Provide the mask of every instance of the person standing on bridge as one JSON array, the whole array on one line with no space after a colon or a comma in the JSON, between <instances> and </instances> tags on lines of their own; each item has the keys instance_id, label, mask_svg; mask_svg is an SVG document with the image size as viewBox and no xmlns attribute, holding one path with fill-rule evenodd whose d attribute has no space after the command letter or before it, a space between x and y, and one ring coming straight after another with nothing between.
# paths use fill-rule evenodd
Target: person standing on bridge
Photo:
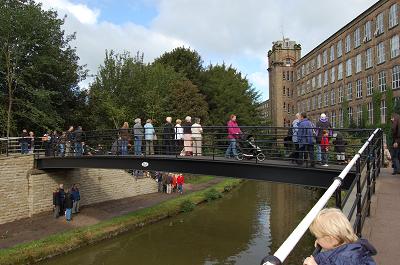
<instances>
[{"instance_id":1,"label":"person standing on bridge","mask_svg":"<svg viewBox=\"0 0 400 265\"><path fill-rule=\"evenodd\" d=\"M175 133L174 126L172 123L172 117L167 117L166 119L166 123L164 124L163 131L163 144L165 149L165 153L166 155L170 155L174 153L174 139Z\"/></svg>"},{"instance_id":2,"label":"person standing on bridge","mask_svg":"<svg viewBox=\"0 0 400 265\"><path fill-rule=\"evenodd\" d=\"M28 154L29 152L29 144L30 140L29 135L26 129L23 129L21 136L21 139L20 137L19 141L21 148L21 154Z\"/></svg>"},{"instance_id":3,"label":"person standing on bridge","mask_svg":"<svg viewBox=\"0 0 400 265\"><path fill-rule=\"evenodd\" d=\"M75 131L74 130L75 152L75 156L82 156L83 154L82 141L83 143L83 133L81 125L80 127L79 125Z\"/></svg>"},{"instance_id":4,"label":"person standing on bridge","mask_svg":"<svg viewBox=\"0 0 400 265\"><path fill-rule=\"evenodd\" d=\"M183 134L184 142L184 148L185 152L184 155L187 156L191 156L193 155L192 142L192 136L191 127L192 125L191 118L192 117L188 116L185 118L185 122L183 124L183 130L184 136Z\"/></svg>"},{"instance_id":5,"label":"person standing on bridge","mask_svg":"<svg viewBox=\"0 0 400 265\"><path fill-rule=\"evenodd\" d=\"M142 154L142 141L144 134L144 129L142 125L141 124L141 120L140 118L136 118L134 121L135 124L133 128L133 132L135 141L134 143L135 155L137 156L141 156Z\"/></svg>"},{"instance_id":6,"label":"person standing on bridge","mask_svg":"<svg viewBox=\"0 0 400 265\"><path fill-rule=\"evenodd\" d=\"M130 139L129 126L128 122L124 122L123 126L121 127L119 131L120 139L120 145L119 145L121 148L118 153L119 153L122 155L128 155L128 146Z\"/></svg>"},{"instance_id":7,"label":"person standing on bridge","mask_svg":"<svg viewBox=\"0 0 400 265\"><path fill-rule=\"evenodd\" d=\"M152 120L151 119L147 119L145 126L144 124L145 138L145 154L148 155L154 155L154 147L153 142L155 134L155 130L152 124Z\"/></svg>"},{"instance_id":8,"label":"person standing on bridge","mask_svg":"<svg viewBox=\"0 0 400 265\"><path fill-rule=\"evenodd\" d=\"M303 161L307 159L308 157L308 161L306 161L306 165L307 167L309 162L312 168L313 167L315 166L314 155L314 127L311 121L307 119L307 114L303 111L300 116L301 117L301 121L299 122L298 131L298 139L300 147L300 150L303 155Z\"/></svg>"},{"instance_id":9,"label":"person standing on bridge","mask_svg":"<svg viewBox=\"0 0 400 265\"><path fill-rule=\"evenodd\" d=\"M300 113L298 113L296 114L296 118L292 123L292 141L294 145L295 149L291 156L293 162L299 163L299 150L298 131L298 127L300 120Z\"/></svg>"},{"instance_id":10,"label":"person standing on bridge","mask_svg":"<svg viewBox=\"0 0 400 265\"><path fill-rule=\"evenodd\" d=\"M195 122L192 126L191 129L193 145L193 154L196 156L201 156L202 154L202 136L203 130L201 125L200 124L200 118L194 118Z\"/></svg>"},{"instance_id":11,"label":"person standing on bridge","mask_svg":"<svg viewBox=\"0 0 400 265\"><path fill-rule=\"evenodd\" d=\"M66 146L65 153L66 151L66 156L71 156L71 153L73 153L73 145L72 147L74 140L74 135L73 130L74 132L74 127L72 126L71 125L66 133Z\"/></svg>"},{"instance_id":12,"label":"person standing on bridge","mask_svg":"<svg viewBox=\"0 0 400 265\"><path fill-rule=\"evenodd\" d=\"M399 152L400 148L400 115L396 113L392 113L391 119L392 123L391 129L393 142L393 153L392 157L393 171L392 175L399 174L400 172Z\"/></svg>"},{"instance_id":13,"label":"person standing on bridge","mask_svg":"<svg viewBox=\"0 0 400 265\"><path fill-rule=\"evenodd\" d=\"M305 259L303 265L376 265L376 264L371 256L378 254L376 250L366 239L359 239L354 232L353 228L346 216L338 209L332 208L326 208L318 213L318 214L310 226L310 232L316 237L315 246L319 245L324 251L319 253L315 256L311 256Z\"/></svg>"},{"instance_id":14,"label":"person standing on bridge","mask_svg":"<svg viewBox=\"0 0 400 265\"><path fill-rule=\"evenodd\" d=\"M228 136L229 141L229 145L226 151L225 156L227 158L231 158L232 156L236 158L238 157L236 146L237 139L240 137L241 131L236 120L236 116L237 115L234 114L230 115L230 119L227 124Z\"/></svg>"},{"instance_id":15,"label":"person standing on bridge","mask_svg":"<svg viewBox=\"0 0 400 265\"><path fill-rule=\"evenodd\" d=\"M175 140L176 150L177 154L184 155L184 151L183 146L184 146L183 141L183 129L181 125L182 121L179 119L176 120L175 131Z\"/></svg>"},{"instance_id":16,"label":"person standing on bridge","mask_svg":"<svg viewBox=\"0 0 400 265\"><path fill-rule=\"evenodd\" d=\"M317 137L316 141L317 145L317 161L320 162L322 161L322 156L321 145L322 135L324 130L328 132L329 136L333 135L332 134L332 130L331 132L332 127L325 113L320 114L320 118L316 124L316 133Z\"/></svg>"}]
</instances>

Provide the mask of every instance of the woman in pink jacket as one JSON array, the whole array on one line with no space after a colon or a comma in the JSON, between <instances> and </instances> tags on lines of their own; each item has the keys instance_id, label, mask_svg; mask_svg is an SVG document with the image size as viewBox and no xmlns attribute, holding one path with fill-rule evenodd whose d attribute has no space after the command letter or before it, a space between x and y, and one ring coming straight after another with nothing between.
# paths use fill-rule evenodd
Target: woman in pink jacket
<instances>
[{"instance_id":1,"label":"woman in pink jacket","mask_svg":"<svg viewBox=\"0 0 400 265\"><path fill-rule=\"evenodd\" d=\"M230 119L227 124L228 134L229 145L226 151L225 156L227 158L231 158L233 154L233 157L237 158L236 142L239 137L241 133L241 131L236 121L236 115L232 114L231 116L230 114Z\"/></svg>"}]
</instances>

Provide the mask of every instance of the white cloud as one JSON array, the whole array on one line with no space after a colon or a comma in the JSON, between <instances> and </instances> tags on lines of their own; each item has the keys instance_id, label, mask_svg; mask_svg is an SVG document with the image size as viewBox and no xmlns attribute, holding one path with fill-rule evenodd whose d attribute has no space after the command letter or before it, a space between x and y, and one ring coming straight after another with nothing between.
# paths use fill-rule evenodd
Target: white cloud
<instances>
[{"instance_id":1,"label":"white cloud","mask_svg":"<svg viewBox=\"0 0 400 265\"><path fill-rule=\"evenodd\" d=\"M87 5L81 4L74 4L68 1L64 0L43 0L39 1L42 2L44 8L52 8L54 9L66 11L74 16L80 23L85 24L90 24L92 25L96 23L98 18L100 14L100 10L96 9L90 9Z\"/></svg>"},{"instance_id":2,"label":"white cloud","mask_svg":"<svg viewBox=\"0 0 400 265\"><path fill-rule=\"evenodd\" d=\"M253 87L260 88L267 88L268 86L269 81L269 77L267 72L254 72L249 75L248 78Z\"/></svg>"}]
</instances>

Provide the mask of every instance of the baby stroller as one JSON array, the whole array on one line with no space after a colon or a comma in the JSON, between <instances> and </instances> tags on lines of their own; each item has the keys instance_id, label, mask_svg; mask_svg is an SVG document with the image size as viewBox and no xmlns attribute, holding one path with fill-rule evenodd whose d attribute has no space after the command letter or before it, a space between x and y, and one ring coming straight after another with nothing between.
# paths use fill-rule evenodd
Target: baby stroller
<instances>
[{"instance_id":1,"label":"baby stroller","mask_svg":"<svg viewBox=\"0 0 400 265\"><path fill-rule=\"evenodd\" d=\"M252 135L248 135L246 138L244 137L240 140L237 143L238 156L237 157L238 160L245 160L243 159L249 160L255 158L259 161L264 161L266 158L265 154L264 154L259 146L257 146L254 138Z\"/></svg>"}]
</instances>

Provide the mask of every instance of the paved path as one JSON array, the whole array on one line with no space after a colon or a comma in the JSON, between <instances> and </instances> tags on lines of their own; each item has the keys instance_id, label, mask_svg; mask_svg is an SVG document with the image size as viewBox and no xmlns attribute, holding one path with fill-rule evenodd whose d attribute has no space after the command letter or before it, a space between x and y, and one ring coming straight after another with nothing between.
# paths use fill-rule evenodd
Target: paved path
<instances>
[{"instance_id":1,"label":"paved path","mask_svg":"<svg viewBox=\"0 0 400 265\"><path fill-rule=\"evenodd\" d=\"M387 168L383 168L377 181L376 192L372 198L371 209L371 217L366 219L366 229L363 236L367 238L375 246L378 251L377 257L373 257L378 265L396 265L400 264L400 175L391 175L391 169Z\"/></svg>"},{"instance_id":2,"label":"paved path","mask_svg":"<svg viewBox=\"0 0 400 265\"><path fill-rule=\"evenodd\" d=\"M72 229L76 227L82 227L95 224L101 221L105 220L144 208L149 207L172 198L179 196L178 192L169 195L164 193L152 193L123 199L110 201L84 206L79 214L73 216L73 221L68 224L63 216L55 220L52 216L52 212L47 212L28 218L0 225L0 249L10 247L20 243L28 242L33 240L37 240L46 236L58 233ZM208 182L199 184L185 184L184 189L185 193L196 191L209 187L223 180L222 178L214 178Z\"/></svg>"}]
</instances>

